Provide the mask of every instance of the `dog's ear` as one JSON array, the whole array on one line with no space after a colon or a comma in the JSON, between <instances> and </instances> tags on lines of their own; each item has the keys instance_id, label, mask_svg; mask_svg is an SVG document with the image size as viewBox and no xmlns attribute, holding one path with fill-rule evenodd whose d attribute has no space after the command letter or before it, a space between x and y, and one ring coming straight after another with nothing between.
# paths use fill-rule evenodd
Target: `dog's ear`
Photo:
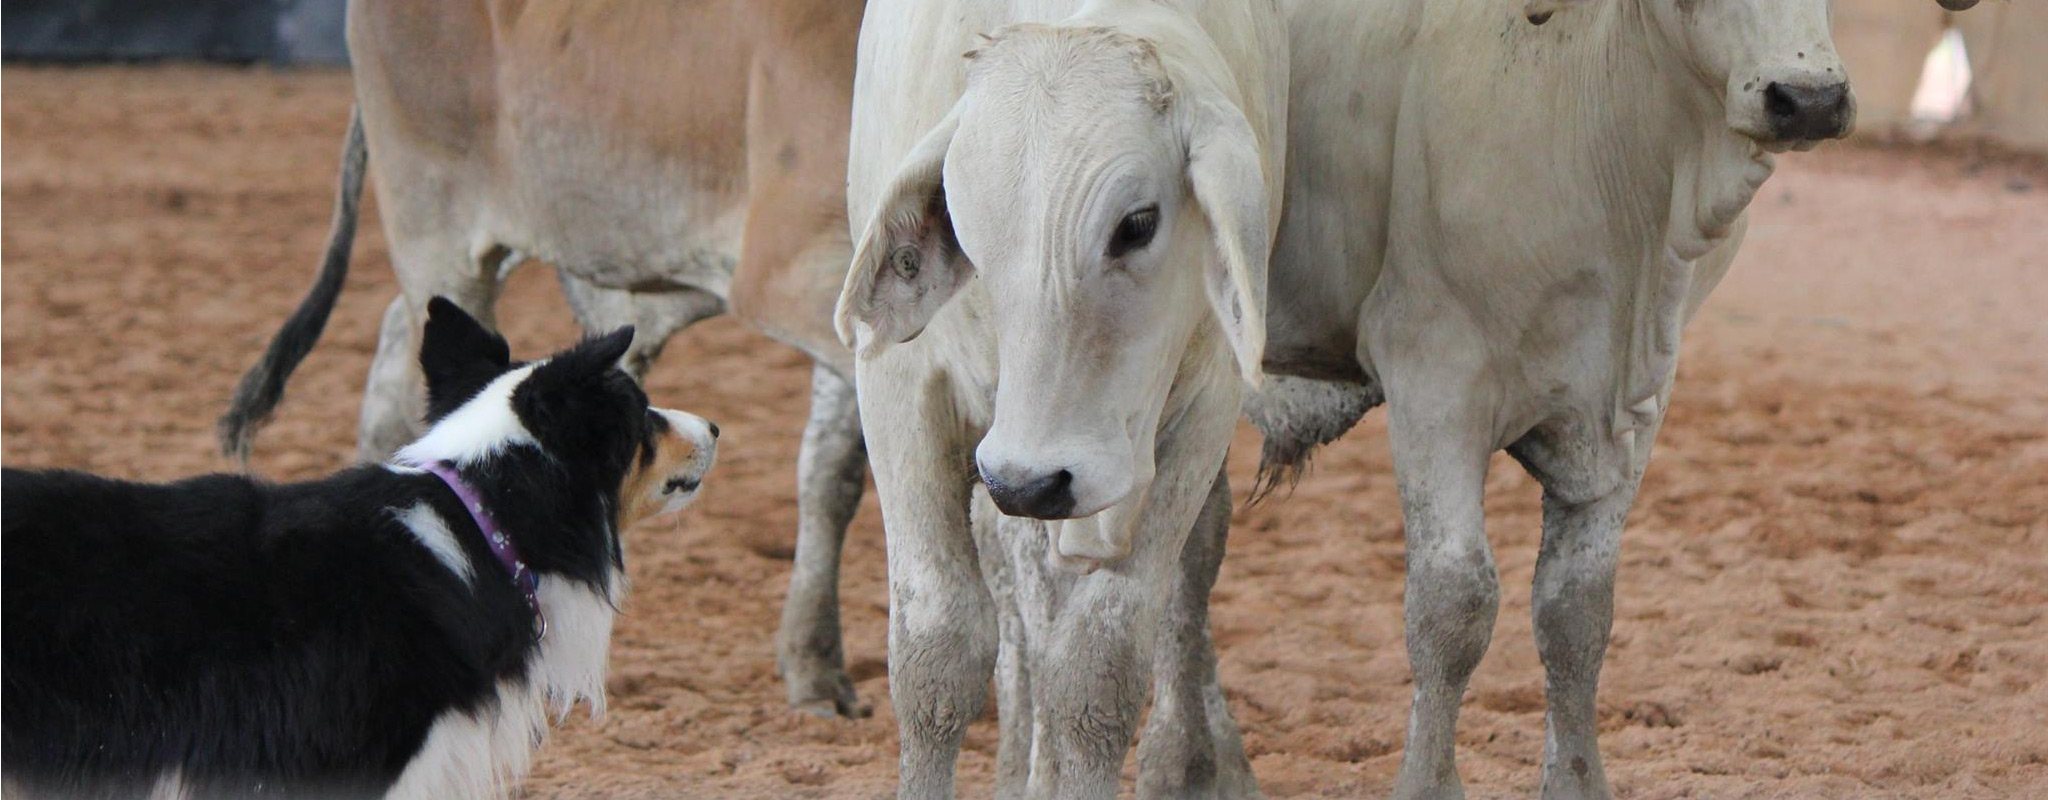
<instances>
[{"instance_id":1,"label":"dog's ear","mask_svg":"<svg viewBox=\"0 0 2048 800\"><path fill-rule=\"evenodd\" d=\"M434 421L459 407L511 366L509 346L504 338L489 330L450 300L437 296L429 301L419 357L428 392L428 422Z\"/></svg>"},{"instance_id":2,"label":"dog's ear","mask_svg":"<svg viewBox=\"0 0 2048 800\"><path fill-rule=\"evenodd\" d=\"M647 399L634 380L617 366L634 339L634 327L628 326L603 336L589 339L542 362L514 391L512 403L522 422L555 454L609 454L622 466L643 437L637 427L647 425Z\"/></svg>"},{"instance_id":3,"label":"dog's ear","mask_svg":"<svg viewBox=\"0 0 2048 800\"><path fill-rule=\"evenodd\" d=\"M628 325L603 336L586 339L574 347L551 358L542 369L552 373L558 378L596 379L603 376L620 361L630 347L635 335L635 327Z\"/></svg>"}]
</instances>

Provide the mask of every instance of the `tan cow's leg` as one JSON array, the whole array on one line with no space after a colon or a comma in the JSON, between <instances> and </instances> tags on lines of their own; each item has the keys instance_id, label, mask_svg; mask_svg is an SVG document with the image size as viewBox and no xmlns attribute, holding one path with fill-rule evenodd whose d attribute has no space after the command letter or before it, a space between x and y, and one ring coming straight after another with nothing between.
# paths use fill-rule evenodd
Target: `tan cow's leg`
<instances>
[{"instance_id":1,"label":"tan cow's leg","mask_svg":"<svg viewBox=\"0 0 2048 800\"><path fill-rule=\"evenodd\" d=\"M568 270L557 269L557 277L568 304L581 327L589 334L606 333L628 324L636 327L634 340L620 366L637 379L642 378L674 334L701 320L724 313L725 303L712 293L695 289L654 292L637 292L601 287L577 277Z\"/></svg>"},{"instance_id":2,"label":"tan cow's leg","mask_svg":"<svg viewBox=\"0 0 2048 800\"><path fill-rule=\"evenodd\" d=\"M746 119L748 216L729 297L735 313L755 329L819 359L813 374L812 406L799 459L799 520L794 565L777 640L777 661L791 706L816 713L867 716L845 670L838 602L839 560L843 538L863 495L867 455L852 385L853 361L832 330L831 317L851 254L845 210L848 105L853 51L856 8L843 18L847 25L813 24L776 29L749 70Z\"/></svg>"},{"instance_id":3,"label":"tan cow's leg","mask_svg":"<svg viewBox=\"0 0 2048 800\"><path fill-rule=\"evenodd\" d=\"M488 328L495 329L494 306L500 289L499 266L508 253L497 247L475 255L461 239L462 229L429 230L416 237L390 224L391 214L386 213L386 230L390 232L392 257L402 294L388 306L380 331L378 346L367 376L358 434L358 460L381 461L424 431L425 389L418 362L418 345L429 299L445 295Z\"/></svg>"},{"instance_id":4,"label":"tan cow's leg","mask_svg":"<svg viewBox=\"0 0 2048 800\"><path fill-rule=\"evenodd\" d=\"M845 665L840 620L839 585L841 550L845 534L858 508L866 480L867 457L853 384L825 365L813 365L812 402L798 460L798 527L794 564L777 639L777 661L792 707L824 715L867 717L871 709L860 704Z\"/></svg>"},{"instance_id":5,"label":"tan cow's leg","mask_svg":"<svg viewBox=\"0 0 2048 800\"><path fill-rule=\"evenodd\" d=\"M424 431L425 387L418 363L418 349L427 303L435 296L445 296L486 327L495 330L495 306L510 251L498 245L477 224L479 213L472 187L446 165L411 148L373 104L364 106L362 115L380 219L401 294L387 310L366 385L358 434L358 458L365 461L382 460Z\"/></svg>"},{"instance_id":6,"label":"tan cow's leg","mask_svg":"<svg viewBox=\"0 0 2048 800\"><path fill-rule=\"evenodd\" d=\"M421 417L424 409L419 386L421 381L416 360L413 314L405 297L401 295L391 301L382 320L377 347L366 381L359 422L357 458L365 462L381 461L416 437L418 429L414 421Z\"/></svg>"}]
</instances>

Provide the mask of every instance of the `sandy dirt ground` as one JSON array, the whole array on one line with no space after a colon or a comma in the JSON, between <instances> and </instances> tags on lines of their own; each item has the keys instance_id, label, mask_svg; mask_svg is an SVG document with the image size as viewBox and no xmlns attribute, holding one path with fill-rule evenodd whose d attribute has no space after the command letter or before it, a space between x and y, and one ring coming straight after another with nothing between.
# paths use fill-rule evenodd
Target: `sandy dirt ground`
<instances>
[{"instance_id":1,"label":"sandy dirt ground","mask_svg":"<svg viewBox=\"0 0 2048 800\"><path fill-rule=\"evenodd\" d=\"M1836 147L1788 158L1757 200L1750 242L1730 276L1688 332L1676 403L1630 525L1600 706L1607 768L1622 798L2048 798L2048 311L2048 168L2036 161L1969 152ZM222 468L211 429L233 383L306 288L323 241L350 90L347 75L183 68L52 70L6 67L4 83L4 453L7 465L72 467L153 480ZM849 659L872 719L824 719L786 711L771 652L795 530L794 465L809 376L804 358L722 318L684 334L651 376L653 398L715 418L727 433L704 500L677 524L633 530L626 548L635 589L615 637L608 716L570 719L540 758L526 794L538 798L885 797L892 789L896 755L885 673L882 534L871 496L849 537L844 595ZM1410 690L1401 626L1402 536L1381 413L1320 456L1296 492L1238 512L1213 611L1225 685L1265 790L1274 797L1383 797L1397 772ZM1473 797L1534 797L1542 742L1542 672L1530 635L1528 591L1538 535L1538 487L1504 457L1495 463L1487 510L1506 597L1491 650L1469 693L1460 730L1461 767ZM335 321L259 446L259 472L284 480L346 465L377 320L395 289L373 215ZM576 335L548 269L515 275L500 314L519 353L550 351ZM972 730L961 763L965 793L987 796L996 738L986 720ZM1249 484L1258 441L1243 430L1230 460L1240 498Z\"/></svg>"}]
</instances>

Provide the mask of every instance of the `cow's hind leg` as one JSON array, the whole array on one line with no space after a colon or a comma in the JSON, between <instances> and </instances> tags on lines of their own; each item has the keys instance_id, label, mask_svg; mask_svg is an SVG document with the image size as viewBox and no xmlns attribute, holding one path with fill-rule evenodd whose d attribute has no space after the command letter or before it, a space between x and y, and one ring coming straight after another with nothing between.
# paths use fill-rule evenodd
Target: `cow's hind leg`
<instances>
[{"instance_id":1,"label":"cow's hind leg","mask_svg":"<svg viewBox=\"0 0 2048 800\"><path fill-rule=\"evenodd\" d=\"M865 718L871 711L859 702L845 663L840 621L839 584L842 543L863 495L867 456L853 383L822 364L813 366L811 407L798 460L798 526L795 559L777 640L777 661L792 707L821 714Z\"/></svg>"},{"instance_id":2,"label":"cow's hind leg","mask_svg":"<svg viewBox=\"0 0 2048 800\"><path fill-rule=\"evenodd\" d=\"M725 302L711 292L690 288L653 292L639 292L602 287L585 280L564 269L558 269L557 276L567 302L581 327L589 334L602 334L629 324L635 326L635 338L619 365L636 378L643 378L674 334L697 322L724 312Z\"/></svg>"},{"instance_id":3,"label":"cow's hind leg","mask_svg":"<svg viewBox=\"0 0 2048 800\"><path fill-rule=\"evenodd\" d=\"M388 305L380 330L377 348L367 377L358 433L358 460L382 461L424 431L425 388L418 361L418 346L427 302L435 296L445 296L488 328L495 329L495 305L500 289L500 265L510 254L501 247L474 249L460 239L460 228L413 231L397 225L388 213L385 226L390 233L393 264L402 292Z\"/></svg>"},{"instance_id":4,"label":"cow's hind leg","mask_svg":"<svg viewBox=\"0 0 2048 800\"><path fill-rule=\"evenodd\" d=\"M366 462L381 461L417 436L419 419L425 411L418 385L423 379L419 376L413 333L415 326L411 305L402 293L390 302L382 319L377 347L366 379L358 429L357 458Z\"/></svg>"},{"instance_id":5,"label":"cow's hind leg","mask_svg":"<svg viewBox=\"0 0 2048 800\"><path fill-rule=\"evenodd\" d=\"M1390 437L1407 530L1407 573L1405 589L1406 642L1415 684L1407 742L1394 793L1396 800L1441 800L1465 796L1455 765L1455 730L1462 698L1472 674L1488 648L1499 602L1498 572L1483 528L1483 487L1491 446L1483 440L1489 421L1457 401L1422 396L1407 405L1390 396Z\"/></svg>"},{"instance_id":6,"label":"cow's hind leg","mask_svg":"<svg viewBox=\"0 0 2048 800\"><path fill-rule=\"evenodd\" d=\"M1238 731L1225 703L1218 677L1216 655L1209 627L1208 601L1222 561L1228 531L1231 499L1227 472L1220 470L1181 554L1181 566L1168 599L1156 654L1152 711L1138 749L1138 796L1169 800L1211 796L1224 800L1261 797Z\"/></svg>"},{"instance_id":7,"label":"cow's hind leg","mask_svg":"<svg viewBox=\"0 0 2048 800\"><path fill-rule=\"evenodd\" d=\"M1611 794L1598 751L1597 686L1612 625L1615 582L1622 530L1639 485L1641 470L1628 465L1644 463L1658 426L1653 419L1645 430L1638 431L1627 445L1602 442L1589 436L1538 430L1510 450L1544 486L1543 535L1532 590L1533 623L1539 654L1546 670L1546 735L1544 744L1542 797L1546 800L1606 800ZM1641 447L1641 454L1627 453L1625 446Z\"/></svg>"}]
</instances>

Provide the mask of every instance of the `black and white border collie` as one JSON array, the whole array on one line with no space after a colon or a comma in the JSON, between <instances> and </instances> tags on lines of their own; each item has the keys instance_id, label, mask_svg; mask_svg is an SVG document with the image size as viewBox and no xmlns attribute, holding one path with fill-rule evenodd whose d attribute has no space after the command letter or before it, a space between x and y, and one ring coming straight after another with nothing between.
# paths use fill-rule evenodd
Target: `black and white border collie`
<instances>
[{"instance_id":1,"label":"black and white border collie","mask_svg":"<svg viewBox=\"0 0 2048 800\"><path fill-rule=\"evenodd\" d=\"M213 475L154 486L71 472L5 471L3 493L4 647L0 647L0 757L9 796L176 798L482 798L503 795L523 777L551 713L559 717L581 698L600 711L614 609L624 590L620 529L688 504L713 462L717 428L695 416L655 407L616 363L632 339L630 327L535 363L513 363L506 343L445 299L433 299L420 354L428 386L430 430L388 464L359 466L313 482L274 486L237 475Z\"/></svg>"}]
</instances>

